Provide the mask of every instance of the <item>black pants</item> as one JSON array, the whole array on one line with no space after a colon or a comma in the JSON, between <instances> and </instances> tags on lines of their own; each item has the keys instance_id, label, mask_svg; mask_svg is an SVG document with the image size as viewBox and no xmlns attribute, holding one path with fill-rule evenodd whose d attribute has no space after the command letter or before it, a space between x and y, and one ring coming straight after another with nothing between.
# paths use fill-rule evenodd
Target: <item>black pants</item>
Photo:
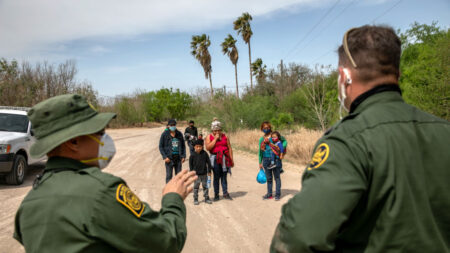
<instances>
[{"instance_id":1,"label":"black pants","mask_svg":"<svg viewBox=\"0 0 450 253\"><path fill-rule=\"evenodd\" d=\"M219 188L220 182L222 186L222 190L224 195L228 194L227 183L227 171L224 172L222 168L222 165L216 163L218 162L214 161L213 170L214 178L213 182L214 188L215 197L219 195Z\"/></svg>"},{"instance_id":2,"label":"black pants","mask_svg":"<svg viewBox=\"0 0 450 253\"><path fill-rule=\"evenodd\" d=\"M167 183L172 179L173 175L173 170L175 170L175 175L179 173L181 171L182 165L180 157L176 157L176 158L171 159L169 163L165 163L166 169L166 183Z\"/></svg>"},{"instance_id":3,"label":"black pants","mask_svg":"<svg viewBox=\"0 0 450 253\"><path fill-rule=\"evenodd\" d=\"M198 177L194 184L194 191L193 189L194 195L194 200L198 199L198 193L200 185L200 182L202 185L203 193L205 200L208 199L209 199L209 195L207 185L207 176L206 174L204 175L197 175Z\"/></svg>"}]
</instances>

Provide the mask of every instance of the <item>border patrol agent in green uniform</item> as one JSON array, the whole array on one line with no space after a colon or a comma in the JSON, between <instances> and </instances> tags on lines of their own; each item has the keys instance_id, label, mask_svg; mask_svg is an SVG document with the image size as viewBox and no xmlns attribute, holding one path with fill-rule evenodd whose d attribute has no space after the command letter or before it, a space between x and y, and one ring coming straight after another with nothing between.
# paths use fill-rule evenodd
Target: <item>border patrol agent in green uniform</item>
<instances>
[{"instance_id":1,"label":"border patrol agent in green uniform","mask_svg":"<svg viewBox=\"0 0 450 253\"><path fill-rule=\"evenodd\" d=\"M450 125L448 121L433 116L405 103L402 98L398 83L401 46L398 37L391 28L375 26L364 26L347 31L339 51L339 96L342 106L349 109L349 114L334 126L317 142L312 159L303 176L301 191L283 206L282 215L271 243L271 252L450 252L450 154Z\"/></svg>"},{"instance_id":2,"label":"border patrol agent in green uniform","mask_svg":"<svg viewBox=\"0 0 450 253\"><path fill-rule=\"evenodd\" d=\"M162 207L159 212L152 210L148 204L141 201L128 187L122 179L101 171L109 162L115 154L114 142L103 130L116 115L112 113L98 113L81 95L61 95L39 103L29 111L28 115L34 127L34 133L37 140L30 150L31 155L38 157L47 153L49 158L43 173L36 179L31 190L22 202L16 215L14 236L25 248L27 252L150 252L180 252L184 245L187 233L185 224L186 220L186 210L183 200L192 189L191 184L196 178L193 173L184 171L166 185L163 192Z\"/></svg>"}]
</instances>

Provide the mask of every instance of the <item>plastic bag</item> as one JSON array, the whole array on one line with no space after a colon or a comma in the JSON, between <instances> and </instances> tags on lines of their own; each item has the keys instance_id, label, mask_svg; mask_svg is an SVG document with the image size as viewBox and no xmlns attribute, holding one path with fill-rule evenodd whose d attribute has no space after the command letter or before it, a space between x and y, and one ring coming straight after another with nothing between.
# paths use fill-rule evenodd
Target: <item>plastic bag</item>
<instances>
[{"instance_id":1,"label":"plastic bag","mask_svg":"<svg viewBox=\"0 0 450 253\"><path fill-rule=\"evenodd\" d=\"M256 178L258 183L262 184L266 183L267 179L265 173L263 169L260 169L259 173L257 174L257 178Z\"/></svg>"}]
</instances>

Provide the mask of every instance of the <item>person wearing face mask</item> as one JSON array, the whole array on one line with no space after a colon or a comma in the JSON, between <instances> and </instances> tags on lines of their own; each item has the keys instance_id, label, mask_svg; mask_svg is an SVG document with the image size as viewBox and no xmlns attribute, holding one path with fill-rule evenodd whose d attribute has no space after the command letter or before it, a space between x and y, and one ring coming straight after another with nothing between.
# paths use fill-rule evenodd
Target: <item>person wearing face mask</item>
<instances>
[{"instance_id":1,"label":"person wearing face mask","mask_svg":"<svg viewBox=\"0 0 450 253\"><path fill-rule=\"evenodd\" d=\"M116 151L114 141L105 131L107 124L115 117L115 113L98 113L86 100L84 96L68 94L54 97L37 104L28 112L28 116L34 127L34 135L37 141L30 147L30 153L34 158L47 154L48 158L45 169L34 181L33 187L24 199L16 213L14 237L24 246L26 252L139 252L153 250L157 252L181 252L186 238L186 209L183 201L192 189L190 185L196 180L195 174L184 171L169 182L163 190L162 206L160 211L153 211L148 204L141 201L129 188L124 180L102 171L112 160Z\"/></svg>"},{"instance_id":2,"label":"person wearing face mask","mask_svg":"<svg viewBox=\"0 0 450 253\"><path fill-rule=\"evenodd\" d=\"M184 136L190 150L190 155L194 154L195 150L194 147L195 146L194 143L198 138L198 131L196 127L194 125L194 121L192 120L189 121L189 126L185 129Z\"/></svg>"},{"instance_id":3,"label":"person wearing face mask","mask_svg":"<svg viewBox=\"0 0 450 253\"><path fill-rule=\"evenodd\" d=\"M303 175L302 188L282 209L282 214L271 244L271 252L448 252L450 241L450 197L450 158L448 154L450 135L450 123L405 103L399 88L401 41L391 27L366 25L351 29L345 33L342 44L338 50L339 61L338 68L339 73L338 86L341 108L349 112L317 141L313 156Z\"/></svg>"},{"instance_id":4,"label":"person wearing face mask","mask_svg":"<svg viewBox=\"0 0 450 253\"><path fill-rule=\"evenodd\" d=\"M269 121L265 121L261 123L260 129L264 134L259 140L258 149L259 165L259 169L262 169L264 166L263 162L264 158L271 158L270 148L269 145L271 141L272 126L271 125ZM285 137L281 136L280 140L281 140L283 147L283 152L281 152L280 157L280 173L283 173L282 162L286 154L287 145L288 143ZM263 199L267 199L265 198L263 197Z\"/></svg>"},{"instance_id":5,"label":"person wearing face mask","mask_svg":"<svg viewBox=\"0 0 450 253\"><path fill-rule=\"evenodd\" d=\"M159 147L160 152L165 163L166 171L166 183L170 181L173 175L174 170L176 175L181 171L182 167L182 163L184 163L186 155L185 145L183 135L176 127L177 122L173 119L169 119L167 126L168 130L163 132L160 138Z\"/></svg>"}]
</instances>

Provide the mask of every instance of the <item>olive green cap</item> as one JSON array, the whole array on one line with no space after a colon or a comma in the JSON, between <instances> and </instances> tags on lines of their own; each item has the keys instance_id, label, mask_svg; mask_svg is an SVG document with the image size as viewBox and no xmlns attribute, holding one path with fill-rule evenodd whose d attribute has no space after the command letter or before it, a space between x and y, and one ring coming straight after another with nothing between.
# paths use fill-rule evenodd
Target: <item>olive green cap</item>
<instances>
[{"instance_id":1,"label":"olive green cap","mask_svg":"<svg viewBox=\"0 0 450 253\"><path fill-rule=\"evenodd\" d=\"M107 124L117 115L114 113L98 113L93 106L88 102L84 96L73 94L67 94L53 97L37 104L28 113L28 117L31 122L36 142L30 147L30 155L33 157L41 157L49 152L61 144L73 138L98 132L107 126Z\"/></svg>"}]
</instances>

